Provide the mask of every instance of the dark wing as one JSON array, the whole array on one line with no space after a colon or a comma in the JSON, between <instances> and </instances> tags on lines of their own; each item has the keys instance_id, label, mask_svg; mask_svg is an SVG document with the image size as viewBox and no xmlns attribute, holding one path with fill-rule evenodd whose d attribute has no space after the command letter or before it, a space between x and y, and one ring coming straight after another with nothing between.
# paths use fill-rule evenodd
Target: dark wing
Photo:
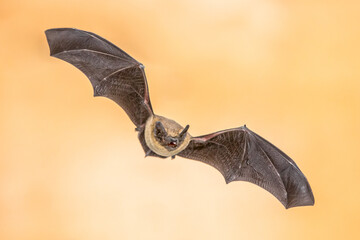
<instances>
[{"instance_id":1,"label":"dark wing","mask_svg":"<svg viewBox=\"0 0 360 240\"><path fill-rule=\"evenodd\" d=\"M271 193L287 208L310 205L314 205L314 197L310 186L306 178L292 159L272 144L244 126L243 127L221 131L207 135L196 137L191 140L187 148L177 155L191 159L201 161L214 167L220 171L224 177L227 183L234 181L247 181L258 185Z\"/></svg>"},{"instance_id":2,"label":"dark wing","mask_svg":"<svg viewBox=\"0 0 360 240\"><path fill-rule=\"evenodd\" d=\"M50 29L45 32L50 48L50 55L58 58L70 63L82 71L89 79L94 89L94 96L103 96L111 99L123 108L133 122L137 127L141 127L153 113L149 97L149 93L143 65L131 57L126 53L108 41L93 33L70 28L60 28L56 29Z\"/></svg>"}]
</instances>

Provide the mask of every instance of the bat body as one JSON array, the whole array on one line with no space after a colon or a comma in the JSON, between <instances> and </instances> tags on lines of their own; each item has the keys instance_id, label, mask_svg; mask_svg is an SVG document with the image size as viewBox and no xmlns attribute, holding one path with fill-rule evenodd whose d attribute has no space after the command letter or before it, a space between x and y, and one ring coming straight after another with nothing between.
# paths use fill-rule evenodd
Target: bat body
<instances>
[{"instance_id":1,"label":"bat body","mask_svg":"<svg viewBox=\"0 0 360 240\"><path fill-rule=\"evenodd\" d=\"M186 128L184 132L184 128L176 122L161 116L154 115L149 118L146 123L145 128L145 140L146 144L150 149L149 155L152 152L164 157L173 157L185 149L188 145L191 139L191 135L187 132ZM168 137L168 141L166 141L165 137ZM181 133L183 133L181 140ZM164 140L160 139L164 137Z\"/></svg>"},{"instance_id":2,"label":"bat body","mask_svg":"<svg viewBox=\"0 0 360 240\"><path fill-rule=\"evenodd\" d=\"M135 125L138 132L138 137L146 156L151 156L163 158L179 156L203 162L214 167L224 176L226 183L234 181L247 181L255 184L265 189L271 193L287 208L310 205L314 205L314 197L309 183L294 161L279 149L266 140L250 130L246 126L224 130L202 136L194 137L188 133L189 125L184 127L170 119L154 114L150 100L148 87L143 65L126 53L108 41L93 33L69 28L58 28L45 31L50 49L50 55L68 62L82 71L89 79L94 89L94 96L103 96L111 99L123 108Z\"/></svg>"}]
</instances>

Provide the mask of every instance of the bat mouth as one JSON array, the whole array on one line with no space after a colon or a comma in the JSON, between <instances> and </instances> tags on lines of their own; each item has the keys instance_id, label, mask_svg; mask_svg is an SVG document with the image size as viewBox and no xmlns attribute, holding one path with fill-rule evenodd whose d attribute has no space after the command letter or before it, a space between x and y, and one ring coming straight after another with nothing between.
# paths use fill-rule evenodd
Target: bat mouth
<instances>
[{"instance_id":1,"label":"bat mouth","mask_svg":"<svg viewBox=\"0 0 360 240\"><path fill-rule=\"evenodd\" d=\"M176 148L178 145L178 140L174 138L170 138L168 143L167 144L168 146L172 148Z\"/></svg>"}]
</instances>

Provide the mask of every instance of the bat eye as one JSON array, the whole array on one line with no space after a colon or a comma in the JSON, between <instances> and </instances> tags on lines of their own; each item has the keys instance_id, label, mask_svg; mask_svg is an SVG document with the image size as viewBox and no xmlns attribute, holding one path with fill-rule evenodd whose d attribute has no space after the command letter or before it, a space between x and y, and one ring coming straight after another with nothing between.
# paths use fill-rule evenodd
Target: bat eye
<instances>
[{"instance_id":1,"label":"bat eye","mask_svg":"<svg viewBox=\"0 0 360 240\"><path fill-rule=\"evenodd\" d=\"M173 148L177 147L177 142L176 141L172 141L167 145Z\"/></svg>"}]
</instances>

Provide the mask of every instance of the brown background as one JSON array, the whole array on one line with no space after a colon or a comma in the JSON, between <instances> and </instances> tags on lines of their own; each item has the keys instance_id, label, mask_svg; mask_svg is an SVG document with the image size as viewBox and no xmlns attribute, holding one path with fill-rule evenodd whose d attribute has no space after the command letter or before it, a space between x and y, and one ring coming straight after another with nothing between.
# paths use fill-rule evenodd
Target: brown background
<instances>
[{"instance_id":1,"label":"brown background","mask_svg":"<svg viewBox=\"0 0 360 240\"><path fill-rule=\"evenodd\" d=\"M29 1L1 0L0 8L0 239L98 240L105 239L353 239L359 238L360 206L359 110L360 78L360 8L359 1L281 1L259 0L234 1L185 0L177 1L113 0L91 1L87 0ZM190 124L191 135L199 135L244 124L277 145L294 159L310 181L316 200L315 206L287 210L270 194L257 186L244 182L237 182L226 185L221 175L214 168L178 157L173 162L168 159L145 158L132 124L122 109L108 99L92 97L92 88L85 76L71 65L50 57L44 30L54 27L74 27L94 32L113 42L145 65L153 107L156 113L175 119L182 125Z\"/></svg>"}]
</instances>

